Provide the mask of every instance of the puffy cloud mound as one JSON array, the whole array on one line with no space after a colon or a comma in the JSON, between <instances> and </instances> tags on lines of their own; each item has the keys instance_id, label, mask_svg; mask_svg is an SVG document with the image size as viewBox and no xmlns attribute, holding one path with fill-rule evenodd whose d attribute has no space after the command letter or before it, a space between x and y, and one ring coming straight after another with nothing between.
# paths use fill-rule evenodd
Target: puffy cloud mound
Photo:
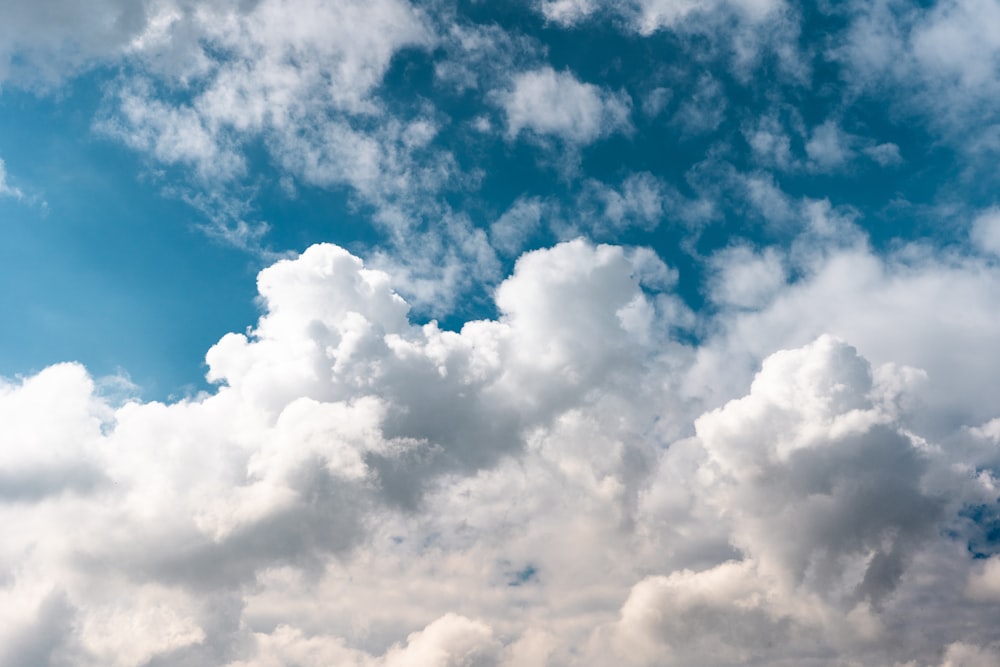
<instances>
[{"instance_id":1,"label":"puffy cloud mound","mask_svg":"<svg viewBox=\"0 0 1000 667\"><path fill-rule=\"evenodd\" d=\"M111 400L78 364L63 364L0 385L0 630L0 665L382 666L707 665L988 664L999 580L989 529L996 517L999 430L994 420L957 426L928 440L913 412L941 416L923 373L879 359L876 366L848 343L829 334L764 355L755 378L725 400L690 390L712 370L705 358L740 359L748 352L731 341L731 332L775 326L765 312L801 291L828 289L818 268L794 286L767 279L767 293L726 291L716 330L697 346L673 335L691 319L671 292L670 270L649 251L577 241L525 254L496 292L497 319L468 322L457 332L414 322L387 277L336 245L320 245L266 268L257 278L263 312L255 328L223 337L206 355L215 392L170 404ZM929 265L876 280L934 286L928 276L950 276L954 296L976 294L964 282L991 276L987 259L969 267ZM779 260L738 247L731 252L757 276ZM860 248L847 248L814 261L831 265ZM764 309L748 320L750 302Z\"/></svg>"}]
</instances>

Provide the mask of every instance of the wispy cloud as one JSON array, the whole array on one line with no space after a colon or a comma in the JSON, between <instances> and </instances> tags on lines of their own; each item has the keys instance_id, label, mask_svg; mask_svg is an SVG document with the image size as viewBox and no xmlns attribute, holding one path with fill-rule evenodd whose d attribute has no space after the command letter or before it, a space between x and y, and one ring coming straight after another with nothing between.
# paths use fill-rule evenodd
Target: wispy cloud
<instances>
[{"instance_id":1,"label":"wispy cloud","mask_svg":"<svg viewBox=\"0 0 1000 667\"><path fill-rule=\"evenodd\" d=\"M11 197L17 199L22 199L24 196L22 190L14 186L8 182L8 177L5 162L0 158L0 196Z\"/></svg>"}]
</instances>

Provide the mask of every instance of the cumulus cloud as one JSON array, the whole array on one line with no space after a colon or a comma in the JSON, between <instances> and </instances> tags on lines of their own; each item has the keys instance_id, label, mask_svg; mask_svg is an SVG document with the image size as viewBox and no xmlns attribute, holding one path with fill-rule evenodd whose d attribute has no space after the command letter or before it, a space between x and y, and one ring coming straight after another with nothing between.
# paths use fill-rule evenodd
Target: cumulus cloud
<instances>
[{"instance_id":1,"label":"cumulus cloud","mask_svg":"<svg viewBox=\"0 0 1000 667\"><path fill-rule=\"evenodd\" d=\"M498 100L506 113L508 138L513 138L523 131L530 131L542 135L553 135L573 144L586 145L616 131L626 130L630 127L631 99L624 93L614 93L592 84L579 81L571 72L555 70L547 66L539 69L520 73L513 78L511 89L498 94Z\"/></svg>"},{"instance_id":2,"label":"cumulus cloud","mask_svg":"<svg viewBox=\"0 0 1000 667\"><path fill-rule=\"evenodd\" d=\"M209 378L224 385L214 394L170 405L130 402L116 409L96 394L94 383L80 366L68 363L3 387L4 468L12 472L59 467L99 480L89 484L20 478L25 491L3 495L10 540L5 543L4 562L13 568L27 549L38 556L3 589L5 610L44 609L46 591L59 590L74 633L65 644L78 664L95 664L114 655L115 665L183 658L199 665L243 660L246 627L240 619L240 591L279 567L321 576L331 558L343 558L364 543L367 522L377 514L416 510L429 486L443 475L470 475L524 449L526 434L586 397L590 387L616 381L620 368L642 357L630 340L646 340L659 307L642 293L627 254L611 246L594 247L581 241L524 257L496 295L502 319L470 323L458 333L408 323L406 303L389 289L387 275L363 267L360 260L333 246L315 246L295 260L283 260L260 274L259 287L267 312L250 335L229 334L208 352ZM488 626L442 613L442 619L386 655L386 664L465 664L497 651ZM264 654L297 655L281 643L311 644L296 632L282 630L281 637L257 640ZM113 630L122 614L149 621L148 630L121 637ZM572 324L581 317L593 334L581 340ZM317 650L340 646L320 638ZM42 414L60 414L44 426Z\"/></svg>"},{"instance_id":3,"label":"cumulus cloud","mask_svg":"<svg viewBox=\"0 0 1000 667\"><path fill-rule=\"evenodd\" d=\"M263 315L252 329L223 337L206 355L213 392L169 404L107 398L81 365L65 363L0 385L0 504L6 535L0 550L0 638L9 664L141 665L176 664L263 667L288 664L381 666L766 664L972 664L991 660L997 560L970 512L990 513L999 487L996 416L987 388L997 371L983 354L995 341L991 320L971 324L947 308L989 314L996 267L981 258L953 265L910 254L909 261L877 259L861 241L806 255L736 246L712 258L721 310L702 326L702 341L690 342L691 316L671 292L677 275L647 249L598 245L579 239L523 255L496 293L497 318L468 322L457 332L414 322L388 276L335 245L320 245L266 268L257 278ZM811 233L820 244L824 213L818 209ZM988 556L977 561L967 550L972 542Z\"/></svg>"}]
</instances>

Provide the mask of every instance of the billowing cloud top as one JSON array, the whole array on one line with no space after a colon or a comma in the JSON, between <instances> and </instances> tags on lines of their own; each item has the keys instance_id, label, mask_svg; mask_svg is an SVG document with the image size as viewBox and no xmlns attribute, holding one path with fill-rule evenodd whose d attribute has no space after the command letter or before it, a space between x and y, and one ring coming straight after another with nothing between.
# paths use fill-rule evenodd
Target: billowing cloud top
<instances>
[{"instance_id":1,"label":"billowing cloud top","mask_svg":"<svg viewBox=\"0 0 1000 667\"><path fill-rule=\"evenodd\" d=\"M996 561L969 511L992 512L997 444L992 421L928 441L912 428L951 416L925 372L891 363L875 365L842 339L828 334L768 356L741 396L711 410L712 399L684 389L693 377L704 378L707 354L739 360L743 346L721 334L699 347L670 342L664 334L677 324L674 296L642 288L643 254L577 240L523 256L496 292L498 319L468 322L458 333L413 323L386 276L337 246L321 244L263 270L257 281L266 312L247 334L227 334L208 353L209 377L221 385L209 394L174 403L108 402L81 365L61 364L3 387L0 499L4 516L3 664L410 665L783 664L789 655L808 664L893 664L960 653L993 660L989 609L999 601ZM925 318L942 304L925 286L946 278L960 287L947 298L968 300L997 276L982 263L958 269L929 264L900 271L886 264L868 291L899 283L925 299L890 306ZM750 318L740 310L725 321L746 340L767 330L789 293ZM857 262L880 262L862 250L841 251L795 290L824 293L824 274L853 251ZM904 357L909 330L878 337ZM858 300L857 286L841 280L837 297ZM952 370L974 379L981 359ZM799 310L806 327L832 323ZM969 396L969 414L989 406Z\"/></svg>"},{"instance_id":2,"label":"billowing cloud top","mask_svg":"<svg viewBox=\"0 0 1000 667\"><path fill-rule=\"evenodd\" d=\"M996 620L1000 608L1000 311L999 96L997 1L788 3L777 0L533 0L514 4L393 0L9 1L0 11L0 277L0 667L686 667L693 666L972 667L1000 665Z\"/></svg>"}]
</instances>

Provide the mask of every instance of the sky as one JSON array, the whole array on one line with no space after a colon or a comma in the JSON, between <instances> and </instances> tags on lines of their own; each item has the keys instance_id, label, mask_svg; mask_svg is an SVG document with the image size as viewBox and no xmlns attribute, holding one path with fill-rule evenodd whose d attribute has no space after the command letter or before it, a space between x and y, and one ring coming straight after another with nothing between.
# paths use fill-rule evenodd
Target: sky
<instances>
[{"instance_id":1,"label":"sky","mask_svg":"<svg viewBox=\"0 0 1000 667\"><path fill-rule=\"evenodd\" d=\"M999 0L496 0L7 0L0 12L0 667L726 667L992 667L1000 663L1000 353L1000 29Z\"/></svg>"}]
</instances>

